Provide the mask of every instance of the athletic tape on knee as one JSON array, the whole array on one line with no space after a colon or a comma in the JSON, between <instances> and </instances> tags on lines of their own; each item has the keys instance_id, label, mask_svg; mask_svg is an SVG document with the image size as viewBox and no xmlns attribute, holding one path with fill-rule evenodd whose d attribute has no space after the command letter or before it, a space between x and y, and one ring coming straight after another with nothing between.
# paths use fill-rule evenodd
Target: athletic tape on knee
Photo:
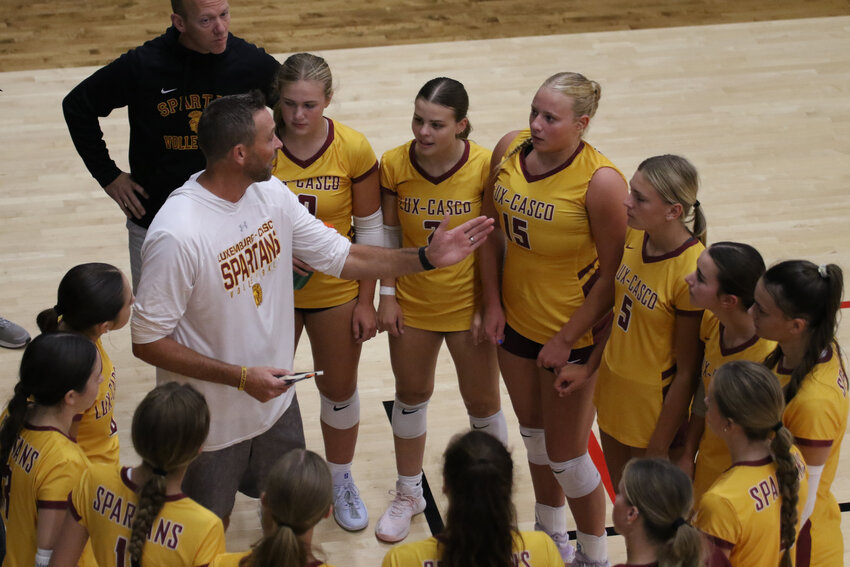
<instances>
[{"instance_id":1,"label":"athletic tape on knee","mask_svg":"<svg viewBox=\"0 0 850 567\"><path fill-rule=\"evenodd\" d=\"M425 434L427 429L427 407L429 402L427 401L414 405L409 405L402 402L396 398L394 402L392 414L392 428L394 435L402 439L415 439Z\"/></svg>"},{"instance_id":2,"label":"athletic tape on knee","mask_svg":"<svg viewBox=\"0 0 850 567\"><path fill-rule=\"evenodd\" d=\"M344 430L352 428L359 423L360 415L360 402L357 390L348 400L335 402L320 394L320 415L321 421L333 428Z\"/></svg>"},{"instance_id":3,"label":"athletic tape on knee","mask_svg":"<svg viewBox=\"0 0 850 567\"><path fill-rule=\"evenodd\" d=\"M601 483L601 477L588 453L565 462L550 462L550 467L567 497L572 498L580 498L589 494Z\"/></svg>"},{"instance_id":4,"label":"athletic tape on knee","mask_svg":"<svg viewBox=\"0 0 850 567\"><path fill-rule=\"evenodd\" d=\"M470 427L475 430L481 430L491 435L506 445L508 441L507 426L504 413L500 410L493 415L486 417L476 417L469 414Z\"/></svg>"},{"instance_id":5,"label":"athletic tape on knee","mask_svg":"<svg viewBox=\"0 0 850 567\"><path fill-rule=\"evenodd\" d=\"M540 465L548 465L549 461L546 450L545 443L545 435L543 429L537 429L520 426L520 433L527 452L527 460L533 464Z\"/></svg>"}]
</instances>

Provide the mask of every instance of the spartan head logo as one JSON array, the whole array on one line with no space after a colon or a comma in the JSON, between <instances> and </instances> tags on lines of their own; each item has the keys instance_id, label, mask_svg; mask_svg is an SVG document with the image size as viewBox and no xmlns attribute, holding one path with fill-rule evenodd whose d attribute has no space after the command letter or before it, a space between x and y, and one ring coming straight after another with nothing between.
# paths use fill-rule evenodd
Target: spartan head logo
<instances>
[{"instance_id":1,"label":"spartan head logo","mask_svg":"<svg viewBox=\"0 0 850 567\"><path fill-rule=\"evenodd\" d=\"M255 283L252 287L252 291L254 300L257 307L259 307L263 300L263 291L261 286L259 283Z\"/></svg>"},{"instance_id":2,"label":"spartan head logo","mask_svg":"<svg viewBox=\"0 0 850 567\"><path fill-rule=\"evenodd\" d=\"M202 114L202 111L192 111L188 113L189 119L189 126L192 132L197 133L198 131L198 125L200 118Z\"/></svg>"}]
</instances>

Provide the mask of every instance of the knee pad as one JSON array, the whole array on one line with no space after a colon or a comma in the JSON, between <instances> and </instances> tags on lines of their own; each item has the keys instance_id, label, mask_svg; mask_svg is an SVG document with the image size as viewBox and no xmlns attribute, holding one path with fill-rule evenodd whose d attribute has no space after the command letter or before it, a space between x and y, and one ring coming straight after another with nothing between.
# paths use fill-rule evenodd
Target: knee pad
<instances>
[{"instance_id":1,"label":"knee pad","mask_svg":"<svg viewBox=\"0 0 850 567\"><path fill-rule=\"evenodd\" d=\"M415 439L425 434L427 429L427 411L428 401L413 405L404 404L396 398L394 402L392 414L392 428L394 435L402 439Z\"/></svg>"},{"instance_id":2,"label":"knee pad","mask_svg":"<svg viewBox=\"0 0 850 567\"><path fill-rule=\"evenodd\" d=\"M481 430L491 435L500 441L506 446L508 442L507 425L503 412L500 410L493 415L486 417L475 417L469 414L469 419L470 427L475 430Z\"/></svg>"},{"instance_id":3,"label":"knee pad","mask_svg":"<svg viewBox=\"0 0 850 567\"><path fill-rule=\"evenodd\" d=\"M545 435L543 429L537 429L520 426L520 433L527 452L527 460L533 464L538 465L548 465L549 461L545 445Z\"/></svg>"},{"instance_id":4,"label":"knee pad","mask_svg":"<svg viewBox=\"0 0 850 567\"><path fill-rule=\"evenodd\" d=\"M589 494L600 484L601 477L589 454L585 452L582 456L563 462L550 462L550 467L567 497L572 498L580 498Z\"/></svg>"},{"instance_id":5,"label":"knee pad","mask_svg":"<svg viewBox=\"0 0 850 567\"><path fill-rule=\"evenodd\" d=\"M360 402L358 393L355 389L355 393L348 399L344 401L335 402L320 394L320 417L321 421L333 428L343 430L350 429L359 423L360 415Z\"/></svg>"}]
</instances>

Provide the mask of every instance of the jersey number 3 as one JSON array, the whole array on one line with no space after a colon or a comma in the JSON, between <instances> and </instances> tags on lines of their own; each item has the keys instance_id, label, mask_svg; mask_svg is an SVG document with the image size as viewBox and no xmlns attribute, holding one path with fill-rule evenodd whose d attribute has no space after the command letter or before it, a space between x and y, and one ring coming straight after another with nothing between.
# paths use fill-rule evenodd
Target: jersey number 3
<instances>
[{"instance_id":1,"label":"jersey number 3","mask_svg":"<svg viewBox=\"0 0 850 567\"><path fill-rule=\"evenodd\" d=\"M625 332L627 333L632 313L631 310L633 303L632 299L628 296L624 295L617 322L618 326Z\"/></svg>"}]
</instances>

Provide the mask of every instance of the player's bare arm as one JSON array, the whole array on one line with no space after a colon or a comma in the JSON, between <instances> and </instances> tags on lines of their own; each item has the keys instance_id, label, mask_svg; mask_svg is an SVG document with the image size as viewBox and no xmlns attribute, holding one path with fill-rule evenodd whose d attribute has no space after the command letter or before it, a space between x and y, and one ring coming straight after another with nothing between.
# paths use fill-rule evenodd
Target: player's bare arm
<instances>
[{"instance_id":1,"label":"player's bare arm","mask_svg":"<svg viewBox=\"0 0 850 567\"><path fill-rule=\"evenodd\" d=\"M470 220L452 229L447 229L449 218L447 215L435 232L430 244L422 249L411 248L397 249L390 249L352 244L340 277L347 279L387 278L422 271L428 267L438 268L452 265L462 260L482 245L493 230L493 219L482 216Z\"/></svg>"},{"instance_id":2,"label":"player's bare arm","mask_svg":"<svg viewBox=\"0 0 850 567\"><path fill-rule=\"evenodd\" d=\"M569 321L545 344L538 357L538 366L560 369L565 365L574 344L585 332L611 310L614 300L614 276L620 264L625 243L626 223L626 210L622 203L629 192L625 181L618 172L610 168L602 168L593 175L587 191L586 204L591 230L596 246L599 259L598 279L591 289L582 305L575 311Z\"/></svg>"}]
</instances>

